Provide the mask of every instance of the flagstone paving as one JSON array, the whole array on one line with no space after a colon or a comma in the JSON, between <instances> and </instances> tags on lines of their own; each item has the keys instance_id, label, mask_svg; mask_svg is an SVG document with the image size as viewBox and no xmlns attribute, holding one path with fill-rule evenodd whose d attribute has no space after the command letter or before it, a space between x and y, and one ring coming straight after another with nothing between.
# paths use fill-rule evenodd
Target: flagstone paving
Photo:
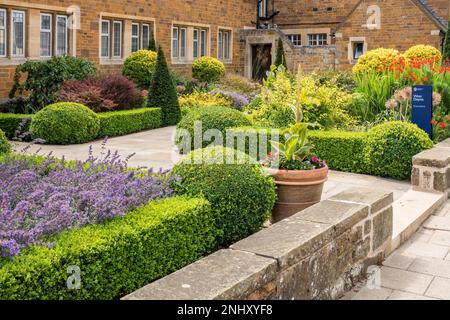
<instances>
[{"instance_id":1,"label":"flagstone paving","mask_svg":"<svg viewBox=\"0 0 450 320\"><path fill-rule=\"evenodd\" d=\"M427 220L415 235L387 258L380 270L379 277L380 282L374 281L360 284L357 288L345 296L344 299L365 300L411 300L450 299L450 228L450 199L443 207Z\"/></svg>"}]
</instances>

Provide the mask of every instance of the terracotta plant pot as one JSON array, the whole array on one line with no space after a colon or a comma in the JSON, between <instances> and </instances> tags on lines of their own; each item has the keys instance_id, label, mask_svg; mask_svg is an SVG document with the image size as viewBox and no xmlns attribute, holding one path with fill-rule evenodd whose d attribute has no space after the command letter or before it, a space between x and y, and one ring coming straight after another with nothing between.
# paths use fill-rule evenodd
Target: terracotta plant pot
<instances>
[{"instance_id":1,"label":"terracotta plant pot","mask_svg":"<svg viewBox=\"0 0 450 320\"><path fill-rule=\"evenodd\" d=\"M329 170L327 166L323 168L314 170L274 170L272 169L269 171L275 179L277 186L278 199L273 211L273 215L272 222L278 222L295 214L321 201L322 194L324 185L327 180Z\"/></svg>"}]
</instances>

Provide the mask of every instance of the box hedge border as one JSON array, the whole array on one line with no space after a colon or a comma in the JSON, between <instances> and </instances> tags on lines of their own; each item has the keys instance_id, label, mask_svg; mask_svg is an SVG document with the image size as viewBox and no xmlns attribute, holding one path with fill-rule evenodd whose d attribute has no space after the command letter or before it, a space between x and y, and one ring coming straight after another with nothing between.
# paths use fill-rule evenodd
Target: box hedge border
<instances>
[{"instance_id":1,"label":"box hedge border","mask_svg":"<svg viewBox=\"0 0 450 320\"><path fill-rule=\"evenodd\" d=\"M18 256L13 259L0 258L0 299L117 299L149 283L194 262L212 250L215 231L209 203L203 199L180 197L175 197L152 202L147 205L133 211L121 218L116 218L102 224L64 231L50 240L54 245L50 248L46 246L35 246L25 250ZM67 269L72 266L80 267L81 289L68 289L71 273Z\"/></svg>"}]
</instances>

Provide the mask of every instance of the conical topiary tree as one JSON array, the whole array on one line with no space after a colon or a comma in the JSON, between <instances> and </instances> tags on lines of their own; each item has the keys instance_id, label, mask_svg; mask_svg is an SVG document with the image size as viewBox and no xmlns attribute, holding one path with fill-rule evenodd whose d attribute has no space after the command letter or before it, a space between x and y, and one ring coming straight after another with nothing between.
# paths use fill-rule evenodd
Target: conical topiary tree
<instances>
[{"instance_id":1,"label":"conical topiary tree","mask_svg":"<svg viewBox=\"0 0 450 320\"><path fill-rule=\"evenodd\" d=\"M282 65L285 67L287 67L284 49L283 42L281 38L278 38L277 48L276 55L275 65L278 67L278 66Z\"/></svg>"},{"instance_id":2,"label":"conical topiary tree","mask_svg":"<svg viewBox=\"0 0 450 320\"><path fill-rule=\"evenodd\" d=\"M167 126L175 125L181 120L181 113L176 89L173 83L164 53L160 45L158 51L157 64L156 62L155 72L153 76L149 90L148 103L148 107L156 107L161 108L162 114L162 123Z\"/></svg>"},{"instance_id":3,"label":"conical topiary tree","mask_svg":"<svg viewBox=\"0 0 450 320\"><path fill-rule=\"evenodd\" d=\"M157 51L156 42L155 40L153 30L150 35L149 43L148 46L148 50L155 51L155 52Z\"/></svg>"},{"instance_id":4,"label":"conical topiary tree","mask_svg":"<svg viewBox=\"0 0 450 320\"><path fill-rule=\"evenodd\" d=\"M450 56L450 19L448 25L448 30L445 37L443 52L442 56L442 60L448 64L449 64Z\"/></svg>"}]
</instances>

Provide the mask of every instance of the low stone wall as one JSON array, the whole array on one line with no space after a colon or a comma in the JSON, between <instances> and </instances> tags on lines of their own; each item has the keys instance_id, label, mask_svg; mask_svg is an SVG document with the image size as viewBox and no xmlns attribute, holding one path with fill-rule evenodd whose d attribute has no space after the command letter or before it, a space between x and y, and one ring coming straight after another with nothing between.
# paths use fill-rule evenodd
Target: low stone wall
<instances>
[{"instance_id":1,"label":"low stone wall","mask_svg":"<svg viewBox=\"0 0 450 320\"><path fill-rule=\"evenodd\" d=\"M412 184L414 189L420 191L428 191L442 193L446 193L450 198L450 139L448 139L438 144L433 148L425 151L415 156L413 160Z\"/></svg>"},{"instance_id":2,"label":"low stone wall","mask_svg":"<svg viewBox=\"0 0 450 320\"><path fill-rule=\"evenodd\" d=\"M334 299L338 298L364 276L367 266L380 263L391 240L393 215L392 206L394 194L371 189L358 188L346 191L301 212L290 218L275 224L233 245L228 249L219 251L137 291L123 298L127 300L185 300L207 300L222 299L226 300L307 299Z\"/></svg>"}]
</instances>

